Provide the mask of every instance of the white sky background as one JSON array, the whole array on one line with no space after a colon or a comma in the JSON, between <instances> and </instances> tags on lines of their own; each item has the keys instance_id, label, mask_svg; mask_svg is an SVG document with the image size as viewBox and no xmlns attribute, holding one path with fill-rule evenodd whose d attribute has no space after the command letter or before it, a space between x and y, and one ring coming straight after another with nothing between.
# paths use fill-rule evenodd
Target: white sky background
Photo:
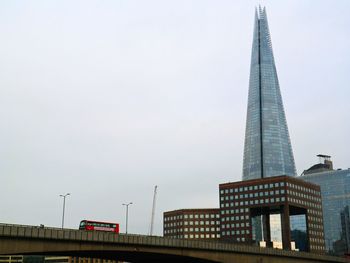
<instances>
[{"instance_id":1,"label":"white sky background","mask_svg":"<svg viewBox=\"0 0 350 263\"><path fill-rule=\"evenodd\" d=\"M80 219L89 219L121 222L121 231L125 230L125 209L121 203L131 202L129 218L129 232L146 234L149 229L154 185L159 185L155 225L155 234L162 234L162 212L182 208L218 207L218 183L241 180L250 59L253 32L254 8L258 1L206 1L202 0L146 1L4 1L0 1L0 172L1 180L0 203L0 222L38 225L61 226L62 200L60 194L71 193L66 202L66 227L77 229ZM350 114L350 38L350 1L276 1L260 1L266 5L276 63L298 174L317 162L316 153L331 154L336 168L350 168L349 154Z\"/></svg>"}]
</instances>

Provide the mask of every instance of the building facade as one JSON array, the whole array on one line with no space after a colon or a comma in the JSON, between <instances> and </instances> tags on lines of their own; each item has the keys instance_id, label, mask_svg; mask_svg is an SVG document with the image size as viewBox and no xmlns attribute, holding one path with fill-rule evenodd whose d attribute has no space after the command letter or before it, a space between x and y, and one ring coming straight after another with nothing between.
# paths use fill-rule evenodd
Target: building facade
<instances>
[{"instance_id":1,"label":"building facade","mask_svg":"<svg viewBox=\"0 0 350 263\"><path fill-rule=\"evenodd\" d=\"M227 242L242 242L252 244L262 245L262 241L267 246L286 249L296 249L318 253L324 252L325 248L323 232L323 222L320 186L289 176L274 177L220 184L221 238ZM293 232L293 230L299 230L300 232Z\"/></svg>"},{"instance_id":2,"label":"building facade","mask_svg":"<svg viewBox=\"0 0 350 263\"><path fill-rule=\"evenodd\" d=\"M283 175L295 176L296 172L291 144L280 90L272 48L267 18L265 9L259 8L259 14L256 10L250 70L248 102L246 124L243 165L243 180L255 179Z\"/></svg>"},{"instance_id":3,"label":"building facade","mask_svg":"<svg viewBox=\"0 0 350 263\"><path fill-rule=\"evenodd\" d=\"M344 170L333 170L333 165L328 164L326 158L323 163L316 164L304 172L300 179L320 185L322 198L324 229L326 248L329 252L339 255L350 254L350 239L349 241L350 233L349 225L350 189L350 169Z\"/></svg>"},{"instance_id":4,"label":"building facade","mask_svg":"<svg viewBox=\"0 0 350 263\"><path fill-rule=\"evenodd\" d=\"M208 209L184 209L165 212L163 216L163 233L164 237L186 239L209 240L218 240L220 237L220 213L219 209L212 208Z\"/></svg>"}]
</instances>

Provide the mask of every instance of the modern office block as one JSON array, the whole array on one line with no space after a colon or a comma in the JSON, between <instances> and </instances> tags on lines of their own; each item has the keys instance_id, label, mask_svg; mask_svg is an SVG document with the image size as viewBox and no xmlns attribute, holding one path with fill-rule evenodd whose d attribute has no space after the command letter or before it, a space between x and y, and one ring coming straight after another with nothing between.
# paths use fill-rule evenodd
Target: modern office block
<instances>
[{"instance_id":1,"label":"modern office block","mask_svg":"<svg viewBox=\"0 0 350 263\"><path fill-rule=\"evenodd\" d=\"M333 165L330 160L330 156L324 155L318 155L321 159L320 163L314 165L303 173L300 179L320 185L322 198L324 229L326 248L329 252L339 255L350 254L350 225L349 218L350 196L350 169L342 170L333 170Z\"/></svg>"}]
</instances>

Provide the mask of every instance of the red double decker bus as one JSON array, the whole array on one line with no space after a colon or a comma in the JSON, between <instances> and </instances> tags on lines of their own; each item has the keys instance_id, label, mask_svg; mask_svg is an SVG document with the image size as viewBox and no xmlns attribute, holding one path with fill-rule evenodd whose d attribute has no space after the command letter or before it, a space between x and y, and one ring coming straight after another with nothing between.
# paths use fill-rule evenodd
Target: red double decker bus
<instances>
[{"instance_id":1,"label":"red double decker bus","mask_svg":"<svg viewBox=\"0 0 350 263\"><path fill-rule=\"evenodd\" d=\"M119 224L117 223L101 222L97 221L85 220L80 221L79 230L97 231L101 231L114 232L117 234L119 233Z\"/></svg>"}]
</instances>

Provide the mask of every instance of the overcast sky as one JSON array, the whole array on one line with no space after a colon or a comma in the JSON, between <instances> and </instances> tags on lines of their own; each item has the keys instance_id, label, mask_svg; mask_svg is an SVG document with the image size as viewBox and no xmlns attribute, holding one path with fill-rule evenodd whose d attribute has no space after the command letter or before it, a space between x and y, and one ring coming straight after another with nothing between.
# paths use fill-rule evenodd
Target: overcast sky
<instances>
[{"instance_id":1,"label":"overcast sky","mask_svg":"<svg viewBox=\"0 0 350 263\"><path fill-rule=\"evenodd\" d=\"M296 1L166 0L27 1L1 0L0 4L0 172L1 180L0 203L0 222L60 227L63 201L59 194L71 193L66 202L66 227L77 228L81 219L121 222L121 230L125 232L125 209L121 203L131 202L129 218L129 232L145 234L149 231L154 184L158 186L155 226L155 234L162 234L162 215L164 211L182 208L218 207L218 184L240 180L242 175L243 147L248 90L249 70L255 6L260 3L266 6L277 69L298 175L318 161L316 154L331 154L335 168L349 168L350 99L350 1Z\"/></svg>"}]
</instances>

